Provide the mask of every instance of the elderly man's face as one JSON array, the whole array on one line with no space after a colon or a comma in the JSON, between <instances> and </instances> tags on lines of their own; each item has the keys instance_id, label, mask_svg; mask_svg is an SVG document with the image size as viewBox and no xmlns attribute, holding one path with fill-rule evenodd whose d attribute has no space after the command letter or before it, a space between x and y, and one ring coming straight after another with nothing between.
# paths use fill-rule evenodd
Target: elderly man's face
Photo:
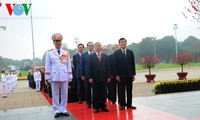
<instances>
[{"instance_id":1,"label":"elderly man's face","mask_svg":"<svg viewBox=\"0 0 200 120\"><path fill-rule=\"evenodd\" d=\"M119 45L115 45L113 48L113 51L117 51L119 49Z\"/></svg>"},{"instance_id":2,"label":"elderly man's face","mask_svg":"<svg viewBox=\"0 0 200 120\"><path fill-rule=\"evenodd\" d=\"M96 53L97 51L99 53L101 51L101 47L102 47L101 43L96 43L95 46Z\"/></svg>"},{"instance_id":3,"label":"elderly man's face","mask_svg":"<svg viewBox=\"0 0 200 120\"><path fill-rule=\"evenodd\" d=\"M102 53L107 54L107 48L103 47L102 49Z\"/></svg>"},{"instance_id":4,"label":"elderly man's face","mask_svg":"<svg viewBox=\"0 0 200 120\"><path fill-rule=\"evenodd\" d=\"M56 48L59 49L62 47L62 40L53 40L53 42Z\"/></svg>"}]
</instances>

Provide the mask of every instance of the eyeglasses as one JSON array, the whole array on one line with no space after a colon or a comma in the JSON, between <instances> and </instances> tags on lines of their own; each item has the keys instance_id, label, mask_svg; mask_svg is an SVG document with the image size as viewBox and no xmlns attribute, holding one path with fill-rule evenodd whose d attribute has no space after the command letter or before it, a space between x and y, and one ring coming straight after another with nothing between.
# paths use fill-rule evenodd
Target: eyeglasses
<instances>
[{"instance_id":1,"label":"eyeglasses","mask_svg":"<svg viewBox=\"0 0 200 120\"><path fill-rule=\"evenodd\" d=\"M54 42L61 42L61 40L54 40Z\"/></svg>"}]
</instances>

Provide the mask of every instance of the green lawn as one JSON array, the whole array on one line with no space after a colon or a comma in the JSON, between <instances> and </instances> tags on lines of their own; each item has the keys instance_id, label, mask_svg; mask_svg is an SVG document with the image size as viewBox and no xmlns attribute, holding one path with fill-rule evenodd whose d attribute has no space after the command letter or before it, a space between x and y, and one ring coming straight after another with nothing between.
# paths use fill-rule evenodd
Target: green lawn
<instances>
[{"instance_id":1,"label":"green lawn","mask_svg":"<svg viewBox=\"0 0 200 120\"><path fill-rule=\"evenodd\" d=\"M21 76L27 76L29 72L30 71L21 71ZM19 74L18 75L19 77Z\"/></svg>"},{"instance_id":2,"label":"green lawn","mask_svg":"<svg viewBox=\"0 0 200 120\"><path fill-rule=\"evenodd\" d=\"M168 63L166 64L160 64L156 65L157 69L171 68L181 68L180 65ZM185 67L200 67L200 63L191 63L184 66ZM21 71L21 75L23 76L27 76L29 71ZM144 70L144 68L143 68L137 64L136 66L136 70ZM1 76L1 72L0 74Z\"/></svg>"},{"instance_id":3,"label":"green lawn","mask_svg":"<svg viewBox=\"0 0 200 120\"><path fill-rule=\"evenodd\" d=\"M180 65L176 64L169 63L165 64L160 64L156 65L157 69L171 68L181 68ZM189 63L191 64L184 65L184 67L200 67L200 63ZM143 68L137 64L136 66L136 70L144 70L144 68Z\"/></svg>"}]
</instances>

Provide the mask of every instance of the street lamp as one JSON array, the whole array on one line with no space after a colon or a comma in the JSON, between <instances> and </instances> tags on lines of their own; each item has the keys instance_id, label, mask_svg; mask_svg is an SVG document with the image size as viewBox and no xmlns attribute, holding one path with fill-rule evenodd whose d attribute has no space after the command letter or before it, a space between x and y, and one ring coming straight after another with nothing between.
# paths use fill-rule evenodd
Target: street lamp
<instances>
[{"instance_id":1,"label":"street lamp","mask_svg":"<svg viewBox=\"0 0 200 120\"><path fill-rule=\"evenodd\" d=\"M154 41L154 52L155 62L156 60L156 36L154 36L152 40Z\"/></svg>"},{"instance_id":2,"label":"street lamp","mask_svg":"<svg viewBox=\"0 0 200 120\"><path fill-rule=\"evenodd\" d=\"M177 39L176 30L178 29L178 25L176 24L174 24L173 29L175 32L175 46L176 56L177 58L177 52L178 54L177 47Z\"/></svg>"},{"instance_id":3,"label":"street lamp","mask_svg":"<svg viewBox=\"0 0 200 120\"><path fill-rule=\"evenodd\" d=\"M1 24L0 28L3 28L1 29L6 30L6 26L2 26Z\"/></svg>"},{"instance_id":4,"label":"street lamp","mask_svg":"<svg viewBox=\"0 0 200 120\"><path fill-rule=\"evenodd\" d=\"M78 37L76 35L76 38L74 38L74 42L72 42L76 44L76 47L80 42Z\"/></svg>"}]
</instances>

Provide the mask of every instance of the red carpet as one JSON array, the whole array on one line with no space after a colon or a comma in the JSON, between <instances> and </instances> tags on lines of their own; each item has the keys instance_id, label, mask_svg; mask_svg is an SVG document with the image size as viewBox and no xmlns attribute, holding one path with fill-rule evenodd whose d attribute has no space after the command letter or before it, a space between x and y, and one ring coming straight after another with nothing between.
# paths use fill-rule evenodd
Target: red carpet
<instances>
[{"instance_id":1,"label":"red carpet","mask_svg":"<svg viewBox=\"0 0 200 120\"><path fill-rule=\"evenodd\" d=\"M135 104L137 106L137 110L127 109L123 110L119 110L119 108L118 104L114 105L113 105L109 102L106 103L106 104L109 110L109 112L104 112L100 111L99 113L93 113L93 108L88 108L86 107L86 103L81 104L75 103L68 103L67 107L70 112L79 120L187 120L184 118L180 118L182 117L177 116L164 112L154 109L146 107L141 105ZM42 92L41 92L48 101L51 105L52 104L52 100L51 99L46 93ZM200 120L200 119L192 119L195 120Z\"/></svg>"},{"instance_id":2,"label":"red carpet","mask_svg":"<svg viewBox=\"0 0 200 120\"><path fill-rule=\"evenodd\" d=\"M75 115L78 120L186 120L186 119L173 115L163 112L150 108L145 107L140 105L134 104L137 106L137 110L127 109L121 111L120 109L119 111L119 106L110 104L110 102L108 102L106 103L109 110L109 112L105 112L93 113L93 109L91 108L86 108L86 103L81 104L75 103L69 103L68 106L68 110Z\"/></svg>"}]
</instances>

